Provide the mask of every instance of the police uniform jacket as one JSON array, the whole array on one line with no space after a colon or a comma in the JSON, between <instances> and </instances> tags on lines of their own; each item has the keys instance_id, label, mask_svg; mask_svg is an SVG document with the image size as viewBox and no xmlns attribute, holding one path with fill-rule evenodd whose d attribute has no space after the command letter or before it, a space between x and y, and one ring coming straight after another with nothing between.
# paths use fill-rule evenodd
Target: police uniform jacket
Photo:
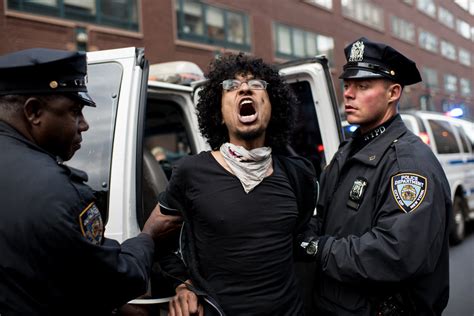
<instances>
[{"instance_id":1,"label":"police uniform jacket","mask_svg":"<svg viewBox=\"0 0 474 316\"><path fill-rule=\"evenodd\" d=\"M452 208L448 183L442 168L428 146L406 128L398 114L386 129L375 130L369 137L373 137L372 141L351 157L349 153L354 140L350 140L342 145L322 176L321 185L322 190L318 204L318 216L323 244L318 253L319 278L316 282L317 305L322 315L373 315L380 310L380 305L390 297L401 298L405 310L414 315L440 315L447 304L449 291L448 246L448 219Z\"/></svg>"},{"instance_id":2,"label":"police uniform jacket","mask_svg":"<svg viewBox=\"0 0 474 316\"><path fill-rule=\"evenodd\" d=\"M8 124L0 121L0 219L0 312L1 316L16 315L108 315L113 309L146 292L148 273L151 268L155 242L147 235L143 234L126 241L121 245L116 241L103 238L103 225L101 216L97 208L92 190L83 182L87 180L86 175L57 162L55 158L25 138Z\"/></svg>"}]
</instances>

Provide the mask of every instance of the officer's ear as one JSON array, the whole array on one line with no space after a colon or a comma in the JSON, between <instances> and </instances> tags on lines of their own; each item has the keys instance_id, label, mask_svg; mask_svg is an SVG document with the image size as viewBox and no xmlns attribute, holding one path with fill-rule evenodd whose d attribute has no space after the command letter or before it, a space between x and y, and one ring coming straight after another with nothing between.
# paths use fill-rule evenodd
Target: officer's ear
<instances>
[{"instance_id":1,"label":"officer's ear","mask_svg":"<svg viewBox=\"0 0 474 316\"><path fill-rule=\"evenodd\" d=\"M39 125L41 121L41 117L45 111L45 104L42 100L37 97L29 97L25 102L23 106L23 108L24 114L28 122L32 125Z\"/></svg>"},{"instance_id":2,"label":"officer's ear","mask_svg":"<svg viewBox=\"0 0 474 316\"><path fill-rule=\"evenodd\" d=\"M401 85L397 83L393 83L388 86L387 93L388 93L389 103L397 103L401 96L402 89Z\"/></svg>"}]
</instances>

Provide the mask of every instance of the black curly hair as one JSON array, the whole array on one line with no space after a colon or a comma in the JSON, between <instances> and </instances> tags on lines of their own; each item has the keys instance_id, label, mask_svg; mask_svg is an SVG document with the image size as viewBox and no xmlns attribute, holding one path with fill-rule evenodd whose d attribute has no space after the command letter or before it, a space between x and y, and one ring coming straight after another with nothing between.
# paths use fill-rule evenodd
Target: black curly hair
<instances>
[{"instance_id":1,"label":"black curly hair","mask_svg":"<svg viewBox=\"0 0 474 316\"><path fill-rule=\"evenodd\" d=\"M290 87L280 76L277 69L263 62L263 59L248 56L241 52L237 54L229 54L216 58L211 62L207 76L208 79L199 93L199 101L197 105L197 112L199 127L203 136L207 138L208 142L213 150L218 150L222 144L229 141L228 131L226 127L222 122L221 101L223 90L221 84L223 80L235 78L238 75L244 75L251 74L256 78L264 80L268 83L267 91L271 105L271 116L269 124L266 131L266 136L265 145L277 149L282 149L287 145L294 123L296 101L296 97Z\"/></svg>"}]
</instances>

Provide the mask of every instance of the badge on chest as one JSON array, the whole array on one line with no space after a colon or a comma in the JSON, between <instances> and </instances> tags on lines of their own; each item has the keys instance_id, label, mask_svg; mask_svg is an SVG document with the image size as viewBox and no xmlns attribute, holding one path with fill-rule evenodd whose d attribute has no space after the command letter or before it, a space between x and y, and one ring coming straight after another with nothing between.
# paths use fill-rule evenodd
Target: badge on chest
<instances>
[{"instance_id":1,"label":"badge on chest","mask_svg":"<svg viewBox=\"0 0 474 316\"><path fill-rule=\"evenodd\" d=\"M349 193L349 196L347 202L347 206L353 209L358 210L359 207L362 202L368 185L368 181L364 178L360 177L358 177L354 182L351 189Z\"/></svg>"}]
</instances>

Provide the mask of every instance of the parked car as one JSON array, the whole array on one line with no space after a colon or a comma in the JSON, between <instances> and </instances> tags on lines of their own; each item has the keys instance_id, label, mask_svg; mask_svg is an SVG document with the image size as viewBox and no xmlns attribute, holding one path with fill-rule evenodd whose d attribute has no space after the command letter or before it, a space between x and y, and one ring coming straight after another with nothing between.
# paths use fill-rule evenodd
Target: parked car
<instances>
[{"instance_id":1,"label":"parked car","mask_svg":"<svg viewBox=\"0 0 474 316\"><path fill-rule=\"evenodd\" d=\"M430 146L440 162L447 176L451 189L451 194L453 201L453 223L451 235L451 242L454 244L461 242L465 237L465 223L474 219L474 152L473 137L474 123L466 120L458 119L454 118L438 113L419 111L405 112L401 115L407 126L410 130L421 137L426 144Z\"/></svg>"},{"instance_id":2,"label":"parked car","mask_svg":"<svg viewBox=\"0 0 474 316\"><path fill-rule=\"evenodd\" d=\"M210 149L199 131L195 109L198 91L202 85L202 81L190 85L148 80L149 67L143 49L127 48L88 53L89 92L97 104L96 108L84 108L84 114L91 128L83 135L82 147L68 164L87 172L89 176L88 184L104 196L104 207L108 218L105 232L107 237L122 241L138 234L157 201L157 194L165 189L173 164L184 156ZM292 146L288 149L312 160L318 174L335 153L343 136L337 108L337 104L326 57L318 57L286 63L280 66L280 71L299 97L297 126L292 137ZM199 77L195 66L192 74L169 75L171 64L164 68L168 72L167 77L178 83L181 76L189 84L190 79ZM160 75L153 73L151 77L156 80ZM145 304L153 302L145 300Z\"/></svg>"}]
</instances>

